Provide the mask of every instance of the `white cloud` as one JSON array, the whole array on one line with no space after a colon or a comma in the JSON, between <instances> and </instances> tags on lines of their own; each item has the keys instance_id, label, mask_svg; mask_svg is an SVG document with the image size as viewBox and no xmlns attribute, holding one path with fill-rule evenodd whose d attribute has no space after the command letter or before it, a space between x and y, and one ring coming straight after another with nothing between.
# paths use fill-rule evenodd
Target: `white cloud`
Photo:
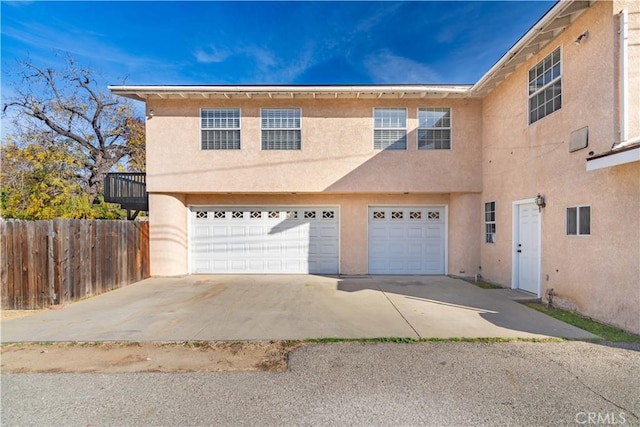
<instances>
[{"instance_id":1,"label":"white cloud","mask_svg":"<svg viewBox=\"0 0 640 427\"><path fill-rule=\"evenodd\" d=\"M440 81L440 76L429 66L413 60L396 55L387 50L375 54L369 55L364 59L364 65L366 70L374 82L380 84L403 83L435 83Z\"/></svg>"},{"instance_id":2,"label":"white cloud","mask_svg":"<svg viewBox=\"0 0 640 427\"><path fill-rule=\"evenodd\" d=\"M282 58L270 49L260 46L248 44L249 45L238 46L232 49L224 50L213 47L198 50L193 54L198 62L209 64L221 64L235 57L244 57L242 69L235 69L235 78L236 82L244 81L250 83L289 83L313 64L314 60L313 50L310 46L291 58Z\"/></svg>"},{"instance_id":3,"label":"white cloud","mask_svg":"<svg viewBox=\"0 0 640 427\"><path fill-rule=\"evenodd\" d=\"M230 56L229 52L219 49L214 46L211 46L205 49L200 49L195 52L194 55L197 61L201 63L218 63L223 62Z\"/></svg>"}]
</instances>

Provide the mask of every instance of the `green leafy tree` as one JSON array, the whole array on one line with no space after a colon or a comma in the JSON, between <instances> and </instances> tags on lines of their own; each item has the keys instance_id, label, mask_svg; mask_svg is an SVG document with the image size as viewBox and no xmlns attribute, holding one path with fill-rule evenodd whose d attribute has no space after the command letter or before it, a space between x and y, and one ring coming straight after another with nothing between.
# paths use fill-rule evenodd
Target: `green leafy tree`
<instances>
[{"instance_id":1,"label":"green leafy tree","mask_svg":"<svg viewBox=\"0 0 640 427\"><path fill-rule=\"evenodd\" d=\"M57 217L87 218L98 217L118 217L122 215L116 207L100 205L102 185L107 172L128 163L131 170L144 170L144 122L133 115L131 104L126 100L104 92L90 70L77 66L74 60L68 56L65 70L60 71L39 66L29 61L22 62L16 74L21 78L14 88L14 94L5 102L2 118L12 120L14 132L3 141L0 200L4 217L39 219Z\"/></svg>"}]
</instances>

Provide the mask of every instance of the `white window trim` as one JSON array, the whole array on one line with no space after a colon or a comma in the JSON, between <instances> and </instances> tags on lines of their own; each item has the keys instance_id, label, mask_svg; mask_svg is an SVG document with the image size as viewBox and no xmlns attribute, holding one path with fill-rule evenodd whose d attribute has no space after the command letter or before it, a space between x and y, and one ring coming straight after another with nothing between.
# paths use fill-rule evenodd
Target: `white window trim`
<instances>
[{"instance_id":1,"label":"white window trim","mask_svg":"<svg viewBox=\"0 0 640 427\"><path fill-rule=\"evenodd\" d=\"M298 151L302 151L303 147L303 134L302 130L303 122L303 117L302 108L298 107L261 107L260 110L260 150L266 152L271 151L275 152L284 151L288 151L293 152ZM300 133L300 149L283 150L285 149L263 149L262 130L298 130ZM263 110L299 110L300 124L298 128L275 128L263 129L262 124Z\"/></svg>"},{"instance_id":2,"label":"white window trim","mask_svg":"<svg viewBox=\"0 0 640 427\"><path fill-rule=\"evenodd\" d=\"M527 122L529 126L532 125L562 109L562 106L558 109L549 114L542 117L531 123L531 117L530 102L531 98L557 81L562 79L564 72L564 68L563 49L562 45L560 45L555 47L539 61L534 64L533 66L528 68L526 76L526 93L528 94L527 99ZM529 74L530 70L536 67L548 57L548 56L553 54L558 48L560 51L560 73L558 77L554 79L544 86L532 94L529 94ZM561 91L561 98L564 92L564 86Z\"/></svg>"},{"instance_id":3,"label":"white window trim","mask_svg":"<svg viewBox=\"0 0 640 427\"><path fill-rule=\"evenodd\" d=\"M496 244L497 230L497 210L496 208L497 204L495 200L491 200L484 203L484 208L483 212L485 228L484 229L484 244ZM487 236L486 225L493 224L495 229L493 236L493 241L488 243ZM494 221L487 221L486 217L487 211L487 203L493 203L493 209Z\"/></svg>"},{"instance_id":4,"label":"white window trim","mask_svg":"<svg viewBox=\"0 0 640 427\"><path fill-rule=\"evenodd\" d=\"M453 148L453 107L418 107L416 111L416 120L417 124L416 129L416 150L421 151L434 152L452 150ZM449 148L445 149L435 149L419 148L419 131L420 129L430 130L428 129L441 130L449 130L450 132ZM420 110L439 109L443 109L445 108L449 109L449 120L450 124L448 128L440 128L420 127Z\"/></svg>"},{"instance_id":5,"label":"white window trim","mask_svg":"<svg viewBox=\"0 0 640 427\"><path fill-rule=\"evenodd\" d=\"M565 237L587 237L591 236L591 205L576 205L572 206L567 206L565 209ZM580 234L580 209L585 207L589 207L589 234ZM568 234L567 211L569 208L576 208L576 234Z\"/></svg>"},{"instance_id":6,"label":"white window trim","mask_svg":"<svg viewBox=\"0 0 640 427\"><path fill-rule=\"evenodd\" d=\"M409 121L408 108L404 107L372 107L372 130L371 139L373 150L378 152L381 151L390 151L388 152L398 151L400 152L408 150L409 143L408 138L408 131ZM389 149L385 148L381 149L375 148L375 130L400 130L404 128L376 128L375 123L375 112L377 109L386 110L405 110L405 125L404 130L405 132L406 144L404 149Z\"/></svg>"},{"instance_id":7,"label":"white window trim","mask_svg":"<svg viewBox=\"0 0 640 427\"><path fill-rule=\"evenodd\" d=\"M218 152L231 151L235 151L242 150L243 146L242 135L242 109L239 107L200 107L199 123L200 130L199 141L199 151L214 151ZM240 145L238 149L202 149L202 130L238 130L240 134ZM202 115L203 111L208 110L231 110L233 109L238 110L239 116L239 128L203 128L202 123Z\"/></svg>"}]
</instances>

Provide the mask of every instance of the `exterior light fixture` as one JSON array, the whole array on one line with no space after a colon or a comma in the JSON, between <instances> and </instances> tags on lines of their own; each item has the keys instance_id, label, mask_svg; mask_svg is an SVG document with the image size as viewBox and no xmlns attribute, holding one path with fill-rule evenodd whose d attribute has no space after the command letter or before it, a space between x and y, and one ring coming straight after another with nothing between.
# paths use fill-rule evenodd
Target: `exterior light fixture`
<instances>
[{"instance_id":1,"label":"exterior light fixture","mask_svg":"<svg viewBox=\"0 0 640 427\"><path fill-rule=\"evenodd\" d=\"M154 110L152 109L150 110L149 111L148 116L149 118L153 118L154 116Z\"/></svg>"},{"instance_id":2,"label":"exterior light fixture","mask_svg":"<svg viewBox=\"0 0 640 427\"><path fill-rule=\"evenodd\" d=\"M585 32L578 36L576 40L573 41L573 44L577 46L580 46L583 40L583 39L587 40L589 36L589 32L587 31L585 31Z\"/></svg>"},{"instance_id":3,"label":"exterior light fixture","mask_svg":"<svg viewBox=\"0 0 640 427\"><path fill-rule=\"evenodd\" d=\"M540 212L542 208L544 208L546 205L545 199L543 195L538 194L535 199L535 203L538 207Z\"/></svg>"}]
</instances>

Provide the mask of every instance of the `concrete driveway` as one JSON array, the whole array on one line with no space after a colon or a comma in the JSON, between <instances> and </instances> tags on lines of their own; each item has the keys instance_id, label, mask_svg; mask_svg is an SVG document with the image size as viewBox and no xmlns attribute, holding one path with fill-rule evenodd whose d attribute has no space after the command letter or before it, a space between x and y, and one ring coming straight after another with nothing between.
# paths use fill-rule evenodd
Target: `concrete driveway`
<instances>
[{"instance_id":1,"label":"concrete driveway","mask_svg":"<svg viewBox=\"0 0 640 427\"><path fill-rule=\"evenodd\" d=\"M198 340L270 340L274 339L403 337L420 338L484 337L529 338L561 337L566 338L593 338L591 334L544 315L513 301L508 290L485 290L460 280L439 276L359 277L355 278L295 275L282 276L274 275L199 275L180 278L151 278L109 293L69 305L61 310L54 310L23 318L3 322L0 336L3 342L50 341L175 341Z\"/></svg>"}]
</instances>

